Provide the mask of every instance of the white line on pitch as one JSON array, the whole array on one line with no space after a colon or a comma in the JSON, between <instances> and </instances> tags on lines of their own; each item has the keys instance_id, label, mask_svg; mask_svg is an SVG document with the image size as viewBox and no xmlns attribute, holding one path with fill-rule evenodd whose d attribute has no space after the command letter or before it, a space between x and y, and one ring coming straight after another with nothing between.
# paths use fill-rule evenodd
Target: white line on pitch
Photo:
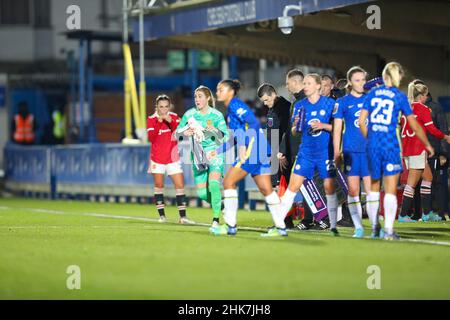
<instances>
[{"instance_id":1,"label":"white line on pitch","mask_svg":"<svg viewBox=\"0 0 450 320\"><path fill-rule=\"evenodd\" d=\"M158 220L150 218L116 215L112 215L100 213L85 212L85 213L68 212L57 210L53 210L37 208L36 209L30 208L14 208L10 207L2 206L2 210L11 209L16 209L23 210L40 213L56 214L61 215L79 215L95 217L104 218L109 218L127 220L132 220L150 222L158 222ZM427 244L447 246L450 246L450 242L441 241L437 241L422 239L407 239L403 238L398 241L401 242L406 242ZM266 231L266 228L250 227L239 227L240 230L255 231ZM321 232L321 231L308 230L307 233L311 233L330 236L330 234ZM209 227L211 224L203 223L196 223L192 225L199 226L204 226ZM352 238L352 236L342 235L340 237L347 238ZM293 231L295 233L305 233L305 231ZM178 224L173 222L168 222L171 224ZM369 237L365 237L366 239L370 239ZM292 233L292 231L288 232Z\"/></svg>"}]
</instances>

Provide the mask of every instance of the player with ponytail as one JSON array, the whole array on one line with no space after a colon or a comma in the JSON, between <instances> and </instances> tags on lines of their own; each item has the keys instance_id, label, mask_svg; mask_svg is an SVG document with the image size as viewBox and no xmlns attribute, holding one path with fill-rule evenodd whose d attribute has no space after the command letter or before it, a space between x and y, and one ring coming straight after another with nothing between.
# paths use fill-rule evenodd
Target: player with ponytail
<instances>
[{"instance_id":1,"label":"player with ponytail","mask_svg":"<svg viewBox=\"0 0 450 320\"><path fill-rule=\"evenodd\" d=\"M367 74L365 70L358 66L354 66L347 71L347 86L348 94L343 97L338 99L335 105L333 113L333 132L334 158L336 166L339 167L341 163L341 139L343 134L343 148L344 170L347 177L348 188L348 206L355 229L354 237L360 238L364 236L364 230L362 224L362 208L360 200L360 180L363 179L364 187L367 194L370 190L370 175L368 167L368 162L366 150L367 142L359 130L359 116L365 99L364 88ZM343 124L345 122L345 130L342 134Z\"/></svg>"},{"instance_id":2,"label":"player with ponytail","mask_svg":"<svg viewBox=\"0 0 450 320\"><path fill-rule=\"evenodd\" d=\"M415 118L406 96L398 88L403 77L404 73L401 65L396 62L390 62L385 67L382 73L384 84L374 88L368 93L364 102L359 119L360 131L368 140L367 152L369 161L369 168L371 176L371 190L367 198L367 207L372 226L372 238L382 237L387 240L396 240L400 238L394 231L394 223L397 211L397 186L400 172L402 172L401 152L397 136L398 118L400 112L405 116L408 123L428 152L433 155L434 151L427 138L425 133ZM384 195L384 210L385 216L384 235L378 220L378 213L380 197L381 180L383 177Z\"/></svg>"},{"instance_id":3,"label":"player with ponytail","mask_svg":"<svg viewBox=\"0 0 450 320\"><path fill-rule=\"evenodd\" d=\"M410 127L406 118L402 115L401 122L401 131L403 155L407 169L409 170L408 174L407 183L404 189L401 213L399 217L399 222L416 222L408 214L412 206L416 185L422 177L420 192L422 208L423 209L422 216L422 221L440 221L441 217L433 212L431 208L432 199L431 194L431 188L433 176L431 169L428 163L426 150L424 145L418 138L415 133ZM431 110L424 104L427 98L428 92L428 88L421 80L415 80L408 84L408 98L417 121L423 129L438 139L444 139L450 143L450 136L443 134L434 124L431 115Z\"/></svg>"},{"instance_id":4,"label":"player with ponytail","mask_svg":"<svg viewBox=\"0 0 450 320\"><path fill-rule=\"evenodd\" d=\"M177 133L179 140L187 139L195 135L196 126L200 128L202 141L199 141L203 150L207 153L216 149L225 141L228 140L228 129L224 118L221 112L215 109L215 102L211 90L205 86L200 86L194 91L195 105L196 106L186 111L181 120ZM215 227L219 225L219 220L221 213L222 197L220 185L220 180L223 176L225 163L224 154L214 155L208 161L208 166L201 170L194 164L193 167L194 178L199 198L211 204L213 211L213 219L212 226ZM191 160L194 160L194 154L191 152Z\"/></svg>"},{"instance_id":5,"label":"player with ponytail","mask_svg":"<svg viewBox=\"0 0 450 320\"><path fill-rule=\"evenodd\" d=\"M217 100L223 102L227 110L228 127L233 130L234 137L236 140L238 155L237 159L233 166L226 174L224 180L224 216L225 224L217 227L209 229L214 235L235 235L237 231L237 221L238 199L237 184L249 174L251 175L263 196L264 196L273 220L275 227L271 228L264 236L274 237L287 236L286 227L283 218L279 215L281 202L276 192L272 189L270 159L268 143L267 139L258 121L250 107L236 96L239 91L241 86L239 81L235 80L222 80L217 87ZM219 150L222 152L227 150L233 145L232 138Z\"/></svg>"},{"instance_id":6,"label":"player with ponytail","mask_svg":"<svg viewBox=\"0 0 450 320\"><path fill-rule=\"evenodd\" d=\"M308 74L304 79L304 91L306 98L297 103L293 112L294 118L292 126L292 134L295 135L302 131L302 141L300 145L287 190L282 198L282 216L285 217L293 204L294 199L306 179L312 180L316 171L319 171L320 178L324 180L324 187L326 195L326 200L330 224L330 230L334 236L340 236L337 227L337 214L338 200L336 192L336 173L334 164L331 137L332 126L330 123L332 116L335 101L331 98L320 95L321 85L321 77L317 74Z\"/></svg>"}]
</instances>

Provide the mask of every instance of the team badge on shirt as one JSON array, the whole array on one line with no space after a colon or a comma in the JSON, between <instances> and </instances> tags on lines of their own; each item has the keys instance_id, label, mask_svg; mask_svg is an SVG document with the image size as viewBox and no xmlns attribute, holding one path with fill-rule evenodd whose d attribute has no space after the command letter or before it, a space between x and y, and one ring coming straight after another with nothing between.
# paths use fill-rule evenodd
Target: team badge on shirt
<instances>
[{"instance_id":1,"label":"team badge on shirt","mask_svg":"<svg viewBox=\"0 0 450 320\"><path fill-rule=\"evenodd\" d=\"M239 108L238 110L237 108L236 114L240 117L242 117L242 115L243 115L248 111L243 108Z\"/></svg>"},{"instance_id":2,"label":"team badge on shirt","mask_svg":"<svg viewBox=\"0 0 450 320\"><path fill-rule=\"evenodd\" d=\"M333 114L332 112L333 115L337 113L339 105L338 103L335 103L333 110Z\"/></svg>"}]
</instances>

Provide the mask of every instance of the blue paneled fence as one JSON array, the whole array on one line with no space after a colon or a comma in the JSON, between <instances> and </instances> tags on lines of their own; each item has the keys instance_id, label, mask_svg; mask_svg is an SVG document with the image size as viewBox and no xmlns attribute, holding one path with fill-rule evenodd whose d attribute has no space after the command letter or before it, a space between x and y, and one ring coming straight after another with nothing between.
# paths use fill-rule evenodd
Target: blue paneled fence
<instances>
[{"instance_id":1,"label":"blue paneled fence","mask_svg":"<svg viewBox=\"0 0 450 320\"><path fill-rule=\"evenodd\" d=\"M86 144L63 146L21 146L10 144L4 148L5 170L5 185L7 189L28 196L59 198L69 198L99 200L119 202L151 202L153 193L152 189L153 181L152 176L147 173L149 161L150 145L96 144ZM179 143L180 154L182 159L187 196L191 198L197 198L190 159L189 143ZM175 193L170 177L166 177L165 186L167 197L174 199ZM227 153L227 163L231 163L234 156L233 149ZM250 190L257 187L253 185L249 185Z\"/></svg>"}]
</instances>

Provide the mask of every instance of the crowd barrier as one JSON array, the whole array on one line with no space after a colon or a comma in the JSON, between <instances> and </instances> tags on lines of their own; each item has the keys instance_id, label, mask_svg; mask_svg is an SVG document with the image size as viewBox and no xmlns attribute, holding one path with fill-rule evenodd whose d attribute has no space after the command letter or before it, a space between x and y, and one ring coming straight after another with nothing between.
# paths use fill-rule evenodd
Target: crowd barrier
<instances>
[{"instance_id":1,"label":"crowd barrier","mask_svg":"<svg viewBox=\"0 0 450 320\"><path fill-rule=\"evenodd\" d=\"M151 175L147 173L149 163L150 145L96 144L87 144L56 146L24 146L9 144L4 148L5 170L5 189L26 196L59 199L63 198L118 202L151 202L153 194L153 180ZM186 195L192 199L197 199L190 155L189 143L180 142L179 146L185 183ZM249 200L250 209L255 209L256 202L264 200L258 191L253 179L249 176L239 186L240 208ZM175 199L175 191L170 178L166 176L165 185L165 195L171 199ZM234 150L230 150L227 154L225 171L229 169L234 158Z\"/></svg>"}]
</instances>

